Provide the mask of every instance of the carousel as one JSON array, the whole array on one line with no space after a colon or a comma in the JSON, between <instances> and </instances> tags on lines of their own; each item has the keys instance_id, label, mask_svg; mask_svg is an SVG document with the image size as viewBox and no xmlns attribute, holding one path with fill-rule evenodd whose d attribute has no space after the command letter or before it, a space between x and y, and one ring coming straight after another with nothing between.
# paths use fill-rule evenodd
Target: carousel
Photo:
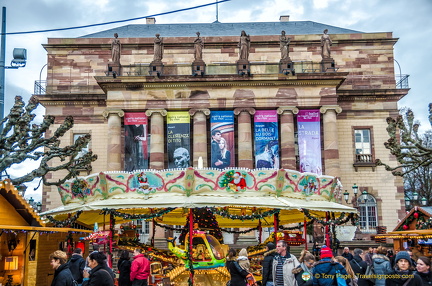
<instances>
[{"instance_id":1,"label":"carousel","mask_svg":"<svg viewBox=\"0 0 432 286\"><path fill-rule=\"evenodd\" d=\"M100 226L106 226L110 253L113 247L121 248L135 247L133 237L122 241L122 231L132 220L145 220L153 222L153 228L157 226L172 227L181 226L180 244L175 242L175 238L167 239L168 251L157 249L153 246L154 236L149 245L141 245L151 258L159 278L151 280L154 285L168 285L173 282L177 285L224 285L230 277L224 266L228 245L223 244L221 232L233 228L258 231L260 243L262 227L274 227L275 233L268 239L288 239L298 243L299 231L288 235L284 225L297 224L296 228L304 228L314 221L319 221L327 227L355 220L356 209L336 203L341 199L342 187L337 178L283 169L226 169L186 168L188 169L152 170L144 170L132 172L103 172L73 179L58 187L63 206L43 213L52 223L76 222L90 226L96 223ZM249 253L257 252L266 244L262 243L254 248Z\"/></svg>"}]
</instances>

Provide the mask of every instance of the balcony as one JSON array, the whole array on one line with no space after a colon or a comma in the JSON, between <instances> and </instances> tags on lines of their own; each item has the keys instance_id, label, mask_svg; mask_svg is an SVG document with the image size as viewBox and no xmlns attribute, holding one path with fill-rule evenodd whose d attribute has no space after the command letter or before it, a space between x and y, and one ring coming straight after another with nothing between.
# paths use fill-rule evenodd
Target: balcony
<instances>
[{"instance_id":1,"label":"balcony","mask_svg":"<svg viewBox=\"0 0 432 286\"><path fill-rule=\"evenodd\" d=\"M375 171L376 163L375 165L375 160L373 154L355 154L355 160L353 165L357 173L358 169L358 167L371 167L373 171Z\"/></svg>"},{"instance_id":2,"label":"balcony","mask_svg":"<svg viewBox=\"0 0 432 286\"><path fill-rule=\"evenodd\" d=\"M396 87L396 89L407 89L409 88L409 84L408 81L409 75L405 75L401 74L399 75L395 75Z\"/></svg>"}]
</instances>

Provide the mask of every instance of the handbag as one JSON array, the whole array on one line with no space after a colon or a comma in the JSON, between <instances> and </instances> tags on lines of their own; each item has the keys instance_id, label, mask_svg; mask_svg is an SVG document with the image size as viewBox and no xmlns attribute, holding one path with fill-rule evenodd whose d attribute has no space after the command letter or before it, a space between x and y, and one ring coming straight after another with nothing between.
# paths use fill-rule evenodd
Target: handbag
<instances>
[{"instance_id":1,"label":"handbag","mask_svg":"<svg viewBox=\"0 0 432 286\"><path fill-rule=\"evenodd\" d=\"M341 275L339 270L337 270L336 273L336 277L337 285L340 286L348 286L345 278Z\"/></svg>"},{"instance_id":2,"label":"handbag","mask_svg":"<svg viewBox=\"0 0 432 286\"><path fill-rule=\"evenodd\" d=\"M246 281L248 286L257 286L257 284L256 280L253 275L254 274L250 273L246 276Z\"/></svg>"}]
</instances>

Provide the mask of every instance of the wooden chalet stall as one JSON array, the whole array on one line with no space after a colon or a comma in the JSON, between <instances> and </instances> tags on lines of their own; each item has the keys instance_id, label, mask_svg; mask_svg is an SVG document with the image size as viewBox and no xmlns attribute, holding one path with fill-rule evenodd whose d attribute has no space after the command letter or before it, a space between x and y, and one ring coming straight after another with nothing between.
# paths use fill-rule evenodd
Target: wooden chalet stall
<instances>
[{"instance_id":1,"label":"wooden chalet stall","mask_svg":"<svg viewBox=\"0 0 432 286\"><path fill-rule=\"evenodd\" d=\"M0 282L3 285L24 285L28 286L41 285L50 285L54 272L50 265L49 254L58 249L65 248L65 240L72 238L75 242L80 237L79 232L92 232L80 229L47 227L45 223L9 180L0 181Z\"/></svg>"},{"instance_id":2,"label":"wooden chalet stall","mask_svg":"<svg viewBox=\"0 0 432 286\"><path fill-rule=\"evenodd\" d=\"M414 252L421 251L420 255L431 256L432 254L432 245L428 244L428 240L432 242L432 206L427 206L423 207L417 206L410 210L402 220L401 220L393 231L386 234L378 235L375 238L380 238L393 239L394 247L396 251L404 250L408 247L412 249L415 248Z\"/></svg>"}]
</instances>

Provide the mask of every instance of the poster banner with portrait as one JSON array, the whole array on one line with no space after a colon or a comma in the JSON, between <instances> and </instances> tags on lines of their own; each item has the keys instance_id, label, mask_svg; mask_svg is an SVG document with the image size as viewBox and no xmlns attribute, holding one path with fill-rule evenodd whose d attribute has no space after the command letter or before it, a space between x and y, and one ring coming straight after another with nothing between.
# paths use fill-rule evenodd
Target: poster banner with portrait
<instances>
[{"instance_id":1,"label":"poster banner with portrait","mask_svg":"<svg viewBox=\"0 0 432 286\"><path fill-rule=\"evenodd\" d=\"M186 168L191 166L190 145L190 117L189 112L186 111L182 112L167 112L167 141L168 163L168 168Z\"/></svg>"},{"instance_id":2,"label":"poster banner with portrait","mask_svg":"<svg viewBox=\"0 0 432 286\"><path fill-rule=\"evenodd\" d=\"M298 134L298 142L300 165L300 172L308 172L315 173L319 175L323 174L322 173L321 154L321 146L320 123L320 110L300 110L297 116Z\"/></svg>"},{"instance_id":3,"label":"poster banner with portrait","mask_svg":"<svg viewBox=\"0 0 432 286\"><path fill-rule=\"evenodd\" d=\"M127 112L124 117L125 141L125 162L124 166L125 171L130 171L144 169L148 169L148 160L149 156L148 149L148 133L147 129L148 123L148 118L144 112L129 113Z\"/></svg>"},{"instance_id":4,"label":"poster banner with portrait","mask_svg":"<svg viewBox=\"0 0 432 286\"><path fill-rule=\"evenodd\" d=\"M257 110L254 116L255 157L255 168L279 168L280 164L279 148L278 135L278 116L276 110Z\"/></svg>"},{"instance_id":5,"label":"poster banner with portrait","mask_svg":"<svg viewBox=\"0 0 432 286\"><path fill-rule=\"evenodd\" d=\"M233 167L235 163L234 152L234 115L233 111L212 111L211 115L211 167L222 169L229 167Z\"/></svg>"}]
</instances>

